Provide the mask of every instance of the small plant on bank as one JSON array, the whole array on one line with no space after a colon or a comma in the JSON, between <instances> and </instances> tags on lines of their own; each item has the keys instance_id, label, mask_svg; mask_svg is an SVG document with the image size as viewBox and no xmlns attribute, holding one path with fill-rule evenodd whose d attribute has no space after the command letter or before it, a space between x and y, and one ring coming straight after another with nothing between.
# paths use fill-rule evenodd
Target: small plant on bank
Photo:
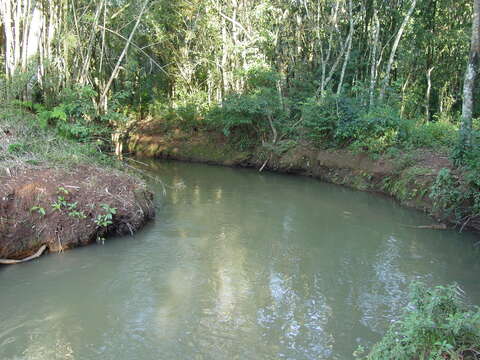
<instances>
[{"instance_id":1,"label":"small plant on bank","mask_svg":"<svg viewBox=\"0 0 480 360\"><path fill-rule=\"evenodd\" d=\"M36 212L42 216L45 216L46 214L46 212L44 208L39 206L33 206L30 210L30 212Z\"/></svg>"},{"instance_id":2,"label":"small plant on bank","mask_svg":"<svg viewBox=\"0 0 480 360\"><path fill-rule=\"evenodd\" d=\"M107 227L113 223L113 215L117 214L117 209L111 207L107 204L102 204L101 207L105 212L104 214L99 214L94 221L97 226L102 227Z\"/></svg>"},{"instance_id":3,"label":"small plant on bank","mask_svg":"<svg viewBox=\"0 0 480 360\"><path fill-rule=\"evenodd\" d=\"M77 218L82 219L86 219L87 217L83 211L78 211L78 202L74 202L68 203L64 196L57 196L57 201L52 204L53 211L60 211L64 209L68 212L68 216ZM65 196L69 194L68 190L61 186L57 188L57 193L65 195Z\"/></svg>"},{"instance_id":4,"label":"small plant on bank","mask_svg":"<svg viewBox=\"0 0 480 360\"><path fill-rule=\"evenodd\" d=\"M389 359L404 360L416 359L420 360L469 359L476 359L480 353L480 309L467 306L462 299L463 292L456 285L446 286L438 286L432 289L427 288L424 284L415 283L411 286L410 297L410 303L406 311L398 321L394 322L382 340L374 346L372 352L367 356L366 360L385 360ZM355 355L358 356L361 351L357 351Z\"/></svg>"},{"instance_id":5,"label":"small plant on bank","mask_svg":"<svg viewBox=\"0 0 480 360\"><path fill-rule=\"evenodd\" d=\"M69 191L62 186L61 186L57 188L57 193L67 195L69 194Z\"/></svg>"},{"instance_id":6,"label":"small plant on bank","mask_svg":"<svg viewBox=\"0 0 480 360\"><path fill-rule=\"evenodd\" d=\"M73 211L73 210L77 209L78 202L73 202L75 203L67 203L66 206L69 211Z\"/></svg>"},{"instance_id":7,"label":"small plant on bank","mask_svg":"<svg viewBox=\"0 0 480 360\"><path fill-rule=\"evenodd\" d=\"M63 208L67 207L69 205L63 196L58 196L56 202L52 203L52 205L51 205L54 211L59 211Z\"/></svg>"},{"instance_id":8,"label":"small plant on bank","mask_svg":"<svg viewBox=\"0 0 480 360\"><path fill-rule=\"evenodd\" d=\"M75 211L71 211L67 214L71 217L73 217L81 219L86 219L86 217L87 217L83 211L79 211L73 210Z\"/></svg>"}]
</instances>

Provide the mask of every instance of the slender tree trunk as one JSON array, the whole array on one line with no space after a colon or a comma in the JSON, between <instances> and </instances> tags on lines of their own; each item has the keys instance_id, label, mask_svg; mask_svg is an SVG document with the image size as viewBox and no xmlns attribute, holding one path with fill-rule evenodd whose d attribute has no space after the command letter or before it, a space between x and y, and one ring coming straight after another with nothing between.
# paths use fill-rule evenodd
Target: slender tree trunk
<instances>
[{"instance_id":1,"label":"slender tree trunk","mask_svg":"<svg viewBox=\"0 0 480 360\"><path fill-rule=\"evenodd\" d=\"M131 42L140 22L149 1L150 0L146 0L143 5L137 19L135 24L131 32L123 50L118 59L115 67L113 70L111 75L105 87L102 92L100 99L100 106L103 112L107 110L106 100L108 92L114 80L115 80L119 73L121 64L128 51Z\"/></svg>"},{"instance_id":2,"label":"slender tree trunk","mask_svg":"<svg viewBox=\"0 0 480 360\"><path fill-rule=\"evenodd\" d=\"M2 37L3 40L5 72L6 78L9 83L16 71L26 72L29 58L37 54L38 48L40 29L42 25L43 18L46 16L37 8L37 2L32 0L20 0L16 1L10 0L0 0L0 21L3 25L3 29L4 33ZM24 90L22 96L28 98L28 85ZM7 99L14 95L10 93L9 86L7 86Z\"/></svg>"},{"instance_id":3,"label":"slender tree trunk","mask_svg":"<svg viewBox=\"0 0 480 360\"><path fill-rule=\"evenodd\" d=\"M400 113L400 117L403 118L405 110L405 95L406 89L408 85L410 78L411 74L408 74L406 79L403 85L402 86L402 93Z\"/></svg>"},{"instance_id":4,"label":"slender tree trunk","mask_svg":"<svg viewBox=\"0 0 480 360\"><path fill-rule=\"evenodd\" d=\"M431 120L431 113L430 109L431 97L431 91L432 87L431 74L435 67L431 67L427 72L426 76L427 78L427 88L425 101L426 119L427 122Z\"/></svg>"},{"instance_id":5,"label":"slender tree trunk","mask_svg":"<svg viewBox=\"0 0 480 360\"><path fill-rule=\"evenodd\" d=\"M335 72L349 45L350 39L353 34L349 34L344 45L342 47L340 52L335 61L331 67L327 77L323 82L321 89L319 91L322 97L324 96L328 85L332 79Z\"/></svg>"},{"instance_id":6,"label":"slender tree trunk","mask_svg":"<svg viewBox=\"0 0 480 360\"><path fill-rule=\"evenodd\" d=\"M90 60L94 46L95 40L95 35L97 31L98 27L99 18L104 6L103 7L104 0L101 0L96 10L94 19L89 37L87 47L86 54L83 60L82 69L80 73L78 81L81 85L86 83L86 76L88 72L88 68L90 67Z\"/></svg>"},{"instance_id":7,"label":"slender tree trunk","mask_svg":"<svg viewBox=\"0 0 480 360\"><path fill-rule=\"evenodd\" d=\"M5 72L8 80L10 80L13 73L14 66L13 59L13 55L14 35L12 29L13 29L12 8L11 10L12 3L8 0L0 2L0 10L2 17L3 28L5 32L4 36L5 46Z\"/></svg>"},{"instance_id":8,"label":"slender tree trunk","mask_svg":"<svg viewBox=\"0 0 480 360\"><path fill-rule=\"evenodd\" d=\"M337 90L337 95L340 95L343 85L343 84L345 73L350 57L352 45L354 33L354 26L353 11L352 0L349 0L349 22L350 26L349 35L347 41L348 45L347 46L347 50L342 68L339 82Z\"/></svg>"},{"instance_id":9,"label":"slender tree trunk","mask_svg":"<svg viewBox=\"0 0 480 360\"><path fill-rule=\"evenodd\" d=\"M382 84L379 100L383 100L390 78L391 72L395 57L398 46L404 31L416 6L417 0L413 0L411 6L408 11L408 12L403 21L397 34L393 45L391 51L384 78Z\"/></svg>"},{"instance_id":10,"label":"slender tree trunk","mask_svg":"<svg viewBox=\"0 0 480 360\"><path fill-rule=\"evenodd\" d=\"M320 42L320 49L322 56L321 62L322 64L321 83L320 87L317 92L324 96L325 89L328 83L326 71L326 68L330 60L331 55L333 46L333 36L338 25L338 13L340 2L339 0L336 0L336 2L333 9L332 9L330 25L330 30L329 28L330 33L328 43L328 50L324 59L323 52L323 48Z\"/></svg>"},{"instance_id":11,"label":"slender tree trunk","mask_svg":"<svg viewBox=\"0 0 480 360\"><path fill-rule=\"evenodd\" d=\"M21 46L20 38L21 28L21 2L20 0L16 2L16 11L15 11L13 28L14 34L14 48L13 52L14 56L14 70L16 70L20 62ZM15 1L14 4L15 6Z\"/></svg>"},{"instance_id":12,"label":"slender tree trunk","mask_svg":"<svg viewBox=\"0 0 480 360\"><path fill-rule=\"evenodd\" d=\"M380 28L380 23L378 18L378 14L375 2L373 3L374 9L374 13L373 17L375 25L374 26L374 32L372 50L372 56L370 74L370 78L369 101L369 106L371 107L373 106L374 98L375 87L377 83L378 65L377 58L377 54L379 42Z\"/></svg>"},{"instance_id":13,"label":"slender tree trunk","mask_svg":"<svg viewBox=\"0 0 480 360\"><path fill-rule=\"evenodd\" d=\"M227 76L227 35L226 22L225 18L222 18L222 31L221 29L222 35L222 46L221 63L220 67L221 75L221 101L223 101L227 92L228 81Z\"/></svg>"},{"instance_id":14,"label":"slender tree trunk","mask_svg":"<svg viewBox=\"0 0 480 360\"><path fill-rule=\"evenodd\" d=\"M472 122L474 102L474 91L477 74L479 69L480 43L480 0L474 0L474 8L472 30L471 45L470 56L465 75L463 94L462 119L461 135L463 144L466 147L470 147L472 139Z\"/></svg>"}]
</instances>

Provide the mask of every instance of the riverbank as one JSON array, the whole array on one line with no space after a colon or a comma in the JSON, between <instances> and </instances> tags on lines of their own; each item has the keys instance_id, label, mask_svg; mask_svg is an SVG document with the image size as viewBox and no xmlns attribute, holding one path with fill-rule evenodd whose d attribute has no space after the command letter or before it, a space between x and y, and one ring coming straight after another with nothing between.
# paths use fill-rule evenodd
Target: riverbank
<instances>
[{"instance_id":1,"label":"riverbank","mask_svg":"<svg viewBox=\"0 0 480 360\"><path fill-rule=\"evenodd\" d=\"M177 129L167 132L162 131L158 123L149 121L139 126L128 142L128 151L136 156L206 163L227 166L247 167L283 173L295 174L313 177L326 182L350 187L358 190L375 192L391 196L405 206L420 210L432 215L439 224L418 224L433 226L439 228L454 227L476 231L480 230L480 218L472 214L461 222L449 208L439 206L440 201L431 195L440 173L447 171L458 184L462 183L464 176L452 163L447 154L428 149L419 149L387 155L375 156L371 154L355 152L347 149L316 149L307 142L290 142L271 150L264 146L258 146L247 151L240 151L230 144L227 137L216 131L199 130L187 131Z\"/></svg>"},{"instance_id":2,"label":"riverbank","mask_svg":"<svg viewBox=\"0 0 480 360\"><path fill-rule=\"evenodd\" d=\"M51 252L58 252L100 241L113 234L132 234L139 229L154 216L153 195L147 188L144 182L134 176L115 168L114 161L90 144L83 144L65 139L50 131L40 128L33 114L11 107L5 107L0 115L0 263L8 263L12 260L20 260L34 255L44 247Z\"/></svg>"}]
</instances>

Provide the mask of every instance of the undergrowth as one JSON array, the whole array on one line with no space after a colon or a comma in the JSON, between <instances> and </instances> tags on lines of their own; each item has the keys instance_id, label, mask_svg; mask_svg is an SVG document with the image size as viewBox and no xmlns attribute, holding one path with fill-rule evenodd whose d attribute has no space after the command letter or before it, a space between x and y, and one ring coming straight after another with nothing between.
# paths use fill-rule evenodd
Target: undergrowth
<instances>
[{"instance_id":1,"label":"undergrowth","mask_svg":"<svg viewBox=\"0 0 480 360\"><path fill-rule=\"evenodd\" d=\"M462 297L464 292L455 285L447 286L440 286L430 289L420 283L414 283L411 287L409 305L399 320L392 323L388 331L381 341L375 345L368 356L362 359L371 360L468 360L480 359L480 308L467 306ZM355 354L359 359L363 349L358 349Z\"/></svg>"},{"instance_id":2,"label":"undergrowth","mask_svg":"<svg viewBox=\"0 0 480 360\"><path fill-rule=\"evenodd\" d=\"M440 170L435 181L432 186L430 196L433 202L434 210L438 215L451 220L463 227L469 224L472 219L480 217L480 169L476 166L467 164L460 171L454 172L450 169L444 168Z\"/></svg>"},{"instance_id":3,"label":"undergrowth","mask_svg":"<svg viewBox=\"0 0 480 360\"><path fill-rule=\"evenodd\" d=\"M60 166L68 167L81 163L90 163L105 166L116 166L116 161L104 151L104 143L95 140L79 142L78 140L61 136L54 129L42 126L39 116L17 105L11 105L2 104L0 112L0 168L6 169L18 166L33 166L37 165Z\"/></svg>"},{"instance_id":4,"label":"undergrowth","mask_svg":"<svg viewBox=\"0 0 480 360\"><path fill-rule=\"evenodd\" d=\"M314 90L305 88L305 84L293 84L287 95L279 91L279 85L284 81L279 73L266 69L252 69L247 72L247 81L243 92L227 94L221 102L206 105L206 97L199 94L187 96L181 100L165 100L150 108L150 116L158 121L165 131L177 128L188 131L194 128L213 130L224 133L229 141L241 150L252 149L260 144L271 146L274 140L307 141L312 147L323 148L342 148L378 155L397 149L403 151L426 148L437 150L448 151L454 148L458 137L458 119L453 117L433 117L430 122L423 119L406 119L401 112L401 106L393 101L389 102L369 104L367 98L347 94L339 95L327 91L323 96L314 95Z\"/></svg>"}]
</instances>

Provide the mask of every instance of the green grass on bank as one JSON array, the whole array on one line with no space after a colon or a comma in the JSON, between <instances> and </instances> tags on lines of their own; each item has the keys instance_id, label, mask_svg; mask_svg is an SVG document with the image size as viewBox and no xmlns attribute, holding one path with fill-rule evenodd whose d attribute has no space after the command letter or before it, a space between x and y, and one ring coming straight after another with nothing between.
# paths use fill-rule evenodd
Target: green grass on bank
<instances>
[{"instance_id":1,"label":"green grass on bank","mask_svg":"<svg viewBox=\"0 0 480 360\"><path fill-rule=\"evenodd\" d=\"M116 160L103 151L101 143L95 141L89 142L80 142L59 136L57 132L50 129L41 127L37 116L29 111L13 105L1 104L0 111L0 169L12 168L22 166L44 166L69 167L81 163L111 167L116 165Z\"/></svg>"}]
</instances>

